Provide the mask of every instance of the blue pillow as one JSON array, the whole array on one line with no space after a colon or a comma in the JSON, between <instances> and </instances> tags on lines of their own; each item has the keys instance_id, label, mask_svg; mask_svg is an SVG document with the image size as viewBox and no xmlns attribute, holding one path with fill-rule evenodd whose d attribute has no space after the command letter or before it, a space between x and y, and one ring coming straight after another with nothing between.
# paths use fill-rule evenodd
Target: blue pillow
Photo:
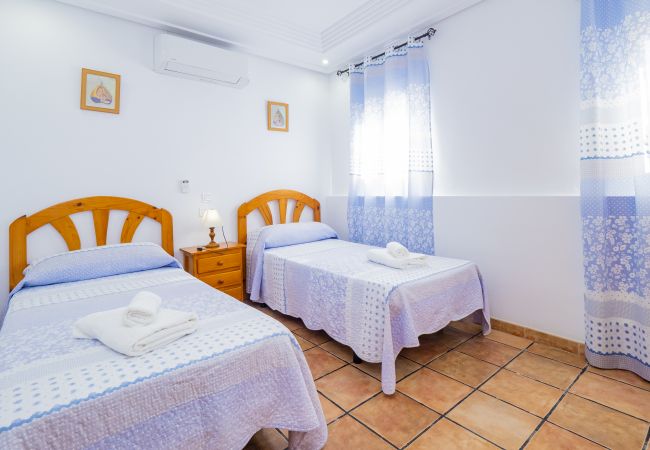
<instances>
[{"instance_id":1,"label":"blue pillow","mask_svg":"<svg viewBox=\"0 0 650 450\"><path fill-rule=\"evenodd\" d=\"M264 244L264 248L268 249L311 242L328 239L338 238L337 233L329 226L323 223L317 222L300 222L296 223L273 225L264 230L260 239Z\"/></svg>"},{"instance_id":2,"label":"blue pillow","mask_svg":"<svg viewBox=\"0 0 650 450\"><path fill-rule=\"evenodd\" d=\"M180 263L156 244L150 243L129 243L89 248L57 254L40 259L26 268L23 273L24 278L14 291L23 288L86 280L165 267L181 267Z\"/></svg>"}]
</instances>

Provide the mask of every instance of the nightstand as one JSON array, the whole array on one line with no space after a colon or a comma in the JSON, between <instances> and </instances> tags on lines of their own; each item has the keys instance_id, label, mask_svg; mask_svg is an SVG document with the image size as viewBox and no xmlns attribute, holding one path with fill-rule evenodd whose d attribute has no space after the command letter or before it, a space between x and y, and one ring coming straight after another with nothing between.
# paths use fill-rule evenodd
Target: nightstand
<instances>
[{"instance_id":1,"label":"nightstand","mask_svg":"<svg viewBox=\"0 0 650 450\"><path fill-rule=\"evenodd\" d=\"M207 284L241 301L244 297L243 281L244 277L245 245L237 243L229 243L227 248L225 243L220 243L220 247L200 250L195 247L180 248L183 255L185 270Z\"/></svg>"}]
</instances>

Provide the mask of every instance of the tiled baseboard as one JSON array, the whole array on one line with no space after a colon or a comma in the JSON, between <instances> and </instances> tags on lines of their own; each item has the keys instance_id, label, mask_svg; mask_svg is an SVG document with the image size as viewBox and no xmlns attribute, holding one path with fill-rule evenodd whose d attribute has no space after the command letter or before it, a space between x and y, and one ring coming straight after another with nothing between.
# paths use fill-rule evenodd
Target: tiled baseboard
<instances>
[{"instance_id":1,"label":"tiled baseboard","mask_svg":"<svg viewBox=\"0 0 650 450\"><path fill-rule=\"evenodd\" d=\"M509 333L518 336L532 340L532 341L545 344L565 350L570 352L584 355L584 343L574 341L536 330L528 328L523 326L492 318L491 323L493 329Z\"/></svg>"}]
</instances>

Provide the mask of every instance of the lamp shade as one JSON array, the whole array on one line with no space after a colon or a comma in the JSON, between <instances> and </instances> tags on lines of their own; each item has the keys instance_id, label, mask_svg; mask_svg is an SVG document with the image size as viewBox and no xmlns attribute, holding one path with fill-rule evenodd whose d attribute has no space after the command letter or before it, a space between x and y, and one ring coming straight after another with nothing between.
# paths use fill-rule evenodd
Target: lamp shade
<instances>
[{"instance_id":1,"label":"lamp shade","mask_svg":"<svg viewBox=\"0 0 650 450\"><path fill-rule=\"evenodd\" d=\"M202 217L202 225L209 227L217 227L222 225L222 220L218 210L214 209L207 209L204 213Z\"/></svg>"}]
</instances>

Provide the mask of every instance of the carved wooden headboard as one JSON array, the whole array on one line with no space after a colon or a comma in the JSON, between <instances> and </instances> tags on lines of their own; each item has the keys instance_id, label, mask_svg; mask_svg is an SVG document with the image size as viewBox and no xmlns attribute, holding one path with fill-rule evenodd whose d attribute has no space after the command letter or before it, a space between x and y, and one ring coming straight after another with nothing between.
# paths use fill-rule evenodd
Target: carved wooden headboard
<instances>
[{"instance_id":1,"label":"carved wooden headboard","mask_svg":"<svg viewBox=\"0 0 650 450\"><path fill-rule=\"evenodd\" d=\"M107 196L95 196L68 201L46 208L32 215L19 217L9 227L9 253L10 275L9 284L11 290L23 277L23 272L27 265L27 236L31 233L45 225L49 224L57 230L66 243L69 251L81 249L81 244L79 234L70 215L88 211L92 212L96 242L97 246L106 245L109 216L111 210L119 210L128 212L122 228L120 242L127 243L131 241L138 227L146 216L160 223L161 227L161 246L170 254L174 256L172 216L168 211L133 199Z\"/></svg>"},{"instance_id":2,"label":"carved wooden headboard","mask_svg":"<svg viewBox=\"0 0 650 450\"><path fill-rule=\"evenodd\" d=\"M247 216L255 210L259 211L266 225L273 225L273 217L269 202L277 201L279 210L279 223L286 223L287 215L287 206L289 200L295 200L295 204L292 216L292 222L298 222L305 206L310 207L313 211L313 220L320 223L320 203L315 199L297 191L291 190L275 190L264 193L241 205L238 209L238 242L242 244L246 244L247 234Z\"/></svg>"}]
</instances>

